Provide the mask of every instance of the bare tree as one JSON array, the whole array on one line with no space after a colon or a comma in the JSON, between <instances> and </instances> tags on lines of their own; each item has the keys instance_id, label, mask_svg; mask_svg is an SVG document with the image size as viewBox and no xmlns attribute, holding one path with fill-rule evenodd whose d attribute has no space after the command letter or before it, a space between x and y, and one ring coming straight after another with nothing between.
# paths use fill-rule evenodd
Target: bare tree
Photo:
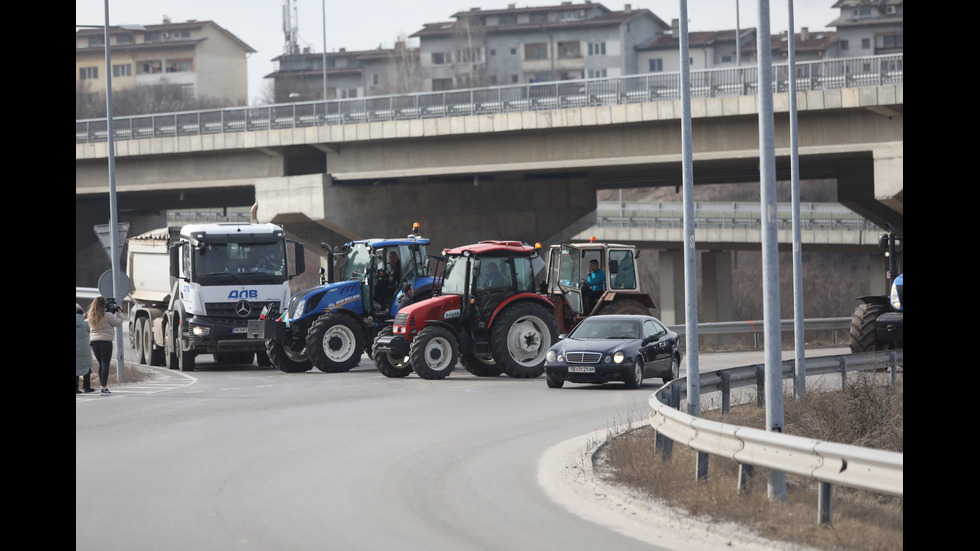
<instances>
[{"instance_id":1,"label":"bare tree","mask_svg":"<svg viewBox=\"0 0 980 551\"><path fill-rule=\"evenodd\" d=\"M389 52L388 71L389 78L382 93L387 94L399 94L417 92L422 90L424 81L421 74L418 48L409 48L406 37L402 35L396 41L394 49Z\"/></svg>"},{"instance_id":2,"label":"bare tree","mask_svg":"<svg viewBox=\"0 0 980 551\"><path fill-rule=\"evenodd\" d=\"M113 116L130 116L191 110L212 109L233 106L243 106L247 104L247 98L217 98L207 97L185 98L181 87L177 85L163 84L140 86L119 90L113 90ZM106 116L105 92L90 93L84 85L76 88L76 119L102 118Z\"/></svg>"},{"instance_id":3,"label":"bare tree","mask_svg":"<svg viewBox=\"0 0 980 551\"><path fill-rule=\"evenodd\" d=\"M484 87L490 85L486 59L486 33L484 25L477 14L466 14L457 18L454 35L453 68L457 87Z\"/></svg>"}]
</instances>

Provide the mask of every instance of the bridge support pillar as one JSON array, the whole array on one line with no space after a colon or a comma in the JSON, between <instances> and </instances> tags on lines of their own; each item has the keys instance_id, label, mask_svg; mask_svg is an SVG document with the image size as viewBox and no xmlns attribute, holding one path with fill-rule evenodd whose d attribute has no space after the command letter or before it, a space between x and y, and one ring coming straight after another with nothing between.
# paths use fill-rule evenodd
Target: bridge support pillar
<instances>
[{"instance_id":1,"label":"bridge support pillar","mask_svg":"<svg viewBox=\"0 0 980 551\"><path fill-rule=\"evenodd\" d=\"M726 251L706 251L701 254L702 265L701 269L702 285L700 301L702 306L701 311L704 319L698 319L698 323L729 321L733 320L732 279L732 252ZM717 336L711 338L707 338L700 343L710 345L726 345L732 342L732 336Z\"/></svg>"},{"instance_id":2,"label":"bridge support pillar","mask_svg":"<svg viewBox=\"0 0 980 551\"><path fill-rule=\"evenodd\" d=\"M684 282L684 262L683 251L678 250L659 251L660 285L660 301L659 308L661 321L668 325L679 325L685 323Z\"/></svg>"}]
</instances>

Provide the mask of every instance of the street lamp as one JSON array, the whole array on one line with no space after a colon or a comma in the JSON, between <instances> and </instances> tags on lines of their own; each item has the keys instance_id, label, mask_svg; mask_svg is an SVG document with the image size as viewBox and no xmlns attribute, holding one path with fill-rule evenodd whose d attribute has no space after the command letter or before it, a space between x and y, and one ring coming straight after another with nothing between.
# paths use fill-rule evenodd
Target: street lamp
<instances>
[{"instance_id":1,"label":"street lamp","mask_svg":"<svg viewBox=\"0 0 980 551\"><path fill-rule=\"evenodd\" d=\"M101 26L104 30L104 39L106 86L108 160L110 211L110 252L112 287L113 298L119 298L119 292L121 287L119 262L120 248L118 233L118 220L116 194L114 140L111 81L112 77L112 70L110 50L110 39L109 0L104 1L105 23ZM117 377L121 383L125 381L124 351L122 326L115 328L117 371ZM142 25L121 25L114 28L140 31L145 30ZM76 28L100 28L96 25L76 25Z\"/></svg>"}]
</instances>

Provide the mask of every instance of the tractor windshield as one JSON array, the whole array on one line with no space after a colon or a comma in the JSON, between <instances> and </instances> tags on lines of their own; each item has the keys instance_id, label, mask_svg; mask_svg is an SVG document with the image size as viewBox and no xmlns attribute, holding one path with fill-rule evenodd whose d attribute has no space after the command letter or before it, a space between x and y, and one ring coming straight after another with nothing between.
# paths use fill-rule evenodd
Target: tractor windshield
<instances>
[{"instance_id":1,"label":"tractor windshield","mask_svg":"<svg viewBox=\"0 0 980 551\"><path fill-rule=\"evenodd\" d=\"M449 294L462 295L466 293L467 270L470 265L469 258L462 256L453 256L448 259L443 275L442 290L442 294Z\"/></svg>"},{"instance_id":2,"label":"tractor windshield","mask_svg":"<svg viewBox=\"0 0 980 551\"><path fill-rule=\"evenodd\" d=\"M369 270L371 258L369 252L364 244L357 243L348 251L343 269L342 280L361 280Z\"/></svg>"}]
</instances>

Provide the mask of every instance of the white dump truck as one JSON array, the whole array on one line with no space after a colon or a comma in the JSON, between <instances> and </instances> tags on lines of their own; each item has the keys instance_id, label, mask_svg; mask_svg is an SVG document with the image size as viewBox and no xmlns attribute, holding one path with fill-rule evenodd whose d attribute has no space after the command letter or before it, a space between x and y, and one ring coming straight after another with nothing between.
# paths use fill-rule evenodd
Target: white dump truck
<instances>
[{"instance_id":1,"label":"white dump truck","mask_svg":"<svg viewBox=\"0 0 980 551\"><path fill-rule=\"evenodd\" d=\"M127 239L127 274L133 287L127 298L129 305L129 335L138 362L188 371L194 370L195 357L200 354L211 354L217 363L250 363L257 357L258 365L270 365L263 339L248 339L248 320L258 320L264 309L284 310L291 295L289 280L305 270L303 244L287 239L282 228L274 224L244 223L195 224L158 229Z\"/></svg>"}]
</instances>

